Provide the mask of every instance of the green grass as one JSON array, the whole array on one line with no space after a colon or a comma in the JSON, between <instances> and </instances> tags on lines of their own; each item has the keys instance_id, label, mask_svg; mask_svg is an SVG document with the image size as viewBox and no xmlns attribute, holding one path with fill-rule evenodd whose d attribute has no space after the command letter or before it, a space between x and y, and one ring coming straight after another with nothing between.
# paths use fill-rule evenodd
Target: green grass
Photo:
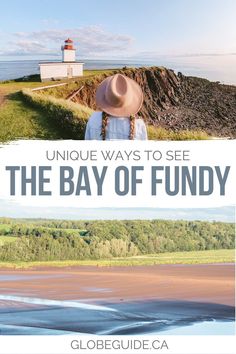
<instances>
[{"instance_id":1,"label":"green grass","mask_svg":"<svg viewBox=\"0 0 236 354\"><path fill-rule=\"evenodd\" d=\"M52 85L57 83L56 81L40 82L38 75L29 76L29 81L25 81L20 79L2 82L0 82L0 95L5 96L5 102L0 107L0 142L5 142L18 139L48 139L52 140L65 138L63 129L54 124L53 120L48 119L48 115L39 107L34 107L26 103L19 92L23 89L30 89L42 86ZM106 72L103 70L88 70L84 72L86 78ZM70 84L71 81L65 80L61 80L59 83L67 82ZM45 95L49 94L50 90L44 90ZM69 103L64 101L63 104L68 105ZM84 76L81 80L85 80Z\"/></svg>"},{"instance_id":2,"label":"green grass","mask_svg":"<svg viewBox=\"0 0 236 354\"><path fill-rule=\"evenodd\" d=\"M74 79L68 79L57 81L49 81L41 82L40 80L40 76L38 75L33 75L29 76L28 80L19 79L13 80L4 81L0 82L0 92L4 93L5 94L14 93L28 88L30 89L43 86L52 85L59 83L68 83L68 85L72 85L75 81L77 82L82 81L86 78L87 79L91 78L97 75L113 72L115 70L111 69L106 69L108 70L86 70L84 71L84 75L85 76ZM43 92L47 93L49 89L47 89ZM62 89L63 85L62 87L59 89Z\"/></svg>"},{"instance_id":3,"label":"green grass","mask_svg":"<svg viewBox=\"0 0 236 354\"><path fill-rule=\"evenodd\" d=\"M7 243L16 241L17 239L17 237L10 236L6 236L0 235L0 246L2 246Z\"/></svg>"},{"instance_id":4,"label":"green grass","mask_svg":"<svg viewBox=\"0 0 236 354\"><path fill-rule=\"evenodd\" d=\"M12 81L7 81L6 83L0 82L0 92L3 94L7 95L13 93L15 93L21 90L26 88L30 89L49 84L49 85L54 83L52 82L45 83L39 82L15 82L14 80Z\"/></svg>"},{"instance_id":5,"label":"green grass","mask_svg":"<svg viewBox=\"0 0 236 354\"><path fill-rule=\"evenodd\" d=\"M46 114L39 109L30 107L25 103L22 100L19 93L9 95L7 100L0 108L0 142L6 142L12 140L23 138L30 139L61 139L61 134L58 128L53 125L51 121L48 120Z\"/></svg>"},{"instance_id":6,"label":"green grass","mask_svg":"<svg viewBox=\"0 0 236 354\"><path fill-rule=\"evenodd\" d=\"M93 110L83 105L48 95L46 96L41 93L31 91L24 89L21 94L26 103L33 107L35 107L44 113L48 121L55 125L62 133L62 137L65 139L78 139L83 140L86 126L89 116L92 114Z\"/></svg>"},{"instance_id":7,"label":"green grass","mask_svg":"<svg viewBox=\"0 0 236 354\"><path fill-rule=\"evenodd\" d=\"M132 257L122 258L118 258L99 260L64 261L22 262L0 262L0 268L28 268L44 266L49 267L90 266L106 267L115 266L149 266L157 264L200 264L223 263L231 263L235 262L235 251L232 249L228 249L224 250L217 250L185 252L179 252L167 253L144 255Z\"/></svg>"},{"instance_id":8,"label":"green grass","mask_svg":"<svg viewBox=\"0 0 236 354\"><path fill-rule=\"evenodd\" d=\"M85 82L88 83L96 76L98 77L105 74L110 74L114 73L115 69L107 69L105 70L85 70L83 77L74 79L57 81L40 82L39 75L35 75L29 76L27 80L20 79L4 82L0 82L0 95L4 95L6 99L4 103L0 106L0 142L5 142L18 139L49 139L49 140L70 138L79 139L83 139L86 120L91 113L93 111L84 106L70 102L64 101L67 96ZM199 131L179 131L177 132L158 127L148 126L148 136L150 140L202 140L211 138L205 132ZM50 109L45 106L46 100L59 106L59 112L61 107L68 109L79 121L77 127L73 126L69 132L65 132L65 126L60 125L61 117L59 117L57 125L51 118L49 113ZM29 94L31 89L37 87L50 85L58 83L66 82L68 84L59 88L54 88L38 91L32 94L35 98L35 104L30 104L24 101L23 96L19 93L22 89ZM54 112L53 116L56 118L59 115ZM41 101L41 106L38 102Z\"/></svg>"},{"instance_id":9,"label":"green grass","mask_svg":"<svg viewBox=\"0 0 236 354\"><path fill-rule=\"evenodd\" d=\"M69 111L73 112L78 118L87 119L89 115L93 112L89 107L82 105L78 103L75 103L71 101L67 101L63 99L57 98L53 96L48 95L46 96L41 93L37 92L33 92L29 90L26 89L22 91L24 95L27 95L33 98L34 101L39 104L43 108L49 102L59 107L61 107L65 108Z\"/></svg>"},{"instance_id":10,"label":"green grass","mask_svg":"<svg viewBox=\"0 0 236 354\"><path fill-rule=\"evenodd\" d=\"M103 79L104 75L104 74L109 75L113 75L113 73L117 70L111 69L107 69L105 70L89 70L84 72L84 76L77 78L61 81L63 82L67 82L67 85L66 85L59 87L55 87L49 88L45 90L40 91L41 94L46 96L47 95L54 96L52 97L66 99L71 93L84 85L85 83L88 84L90 83L93 84L95 75L97 80L102 79Z\"/></svg>"},{"instance_id":11,"label":"green grass","mask_svg":"<svg viewBox=\"0 0 236 354\"><path fill-rule=\"evenodd\" d=\"M148 136L149 140L200 140L206 140L211 138L208 134L202 131L187 130L177 131L173 131L165 129L166 128L151 126L149 125L147 128L148 132Z\"/></svg>"},{"instance_id":12,"label":"green grass","mask_svg":"<svg viewBox=\"0 0 236 354\"><path fill-rule=\"evenodd\" d=\"M96 69L92 70L85 70L84 72L84 76L92 76L90 77L97 75L110 73L114 72L115 69Z\"/></svg>"},{"instance_id":13,"label":"green grass","mask_svg":"<svg viewBox=\"0 0 236 354\"><path fill-rule=\"evenodd\" d=\"M11 229L11 225L9 224L0 223L0 232L2 230L6 231L5 230L9 231Z\"/></svg>"}]
</instances>

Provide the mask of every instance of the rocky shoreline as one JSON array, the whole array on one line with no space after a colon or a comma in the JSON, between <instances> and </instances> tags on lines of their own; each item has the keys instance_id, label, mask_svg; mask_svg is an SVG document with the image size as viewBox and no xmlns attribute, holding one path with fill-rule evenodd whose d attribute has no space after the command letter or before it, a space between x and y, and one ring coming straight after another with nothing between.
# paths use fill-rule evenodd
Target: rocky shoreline
<instances>
[{"instance_id":1,"label":"rocky shoreline","mask_svg":"<svg viewBox=\"0 0 236 354\"><path fill-rule=\"evenodd\" d=\"M175 131L186 130L202 130L211 135L215 135L219 137L236 137L236 86L224 85L217 82L211 82L205 79L185 76L181 73L175 74L173 70L167 69L163 67L155 67L147 68L125 68L121 70L114 70L134 79L140 84L143 89L144 95L144 104L140 113L148 123ZM94 98L97 86L108 74L96 76L89 80L84 80L83 87L81 91L75 96L75 101L86 105L94 109L97 109ZM78 88L82 85L78 80Z\"/></svg>"}]
</instances>

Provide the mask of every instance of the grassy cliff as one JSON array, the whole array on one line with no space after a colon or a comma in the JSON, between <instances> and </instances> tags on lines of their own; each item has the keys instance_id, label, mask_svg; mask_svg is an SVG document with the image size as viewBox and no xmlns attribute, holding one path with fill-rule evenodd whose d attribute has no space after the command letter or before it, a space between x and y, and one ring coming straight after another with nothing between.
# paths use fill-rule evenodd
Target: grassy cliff
<instances>
[{"instance_id":1,"label":"grassy cliff","mask_svg":"<svg viewBox=\"0 0 236 354\"><path fill-rule=\"evenodd\" d=\"M83 140L85 130L87 121L93 110L86 106L76 103L58 98L48 95L47 96L40 93L35 93L28 89L24 89L21 93L23 100L32 107L39 109L46 116L50 123L55 125L62 133L62 138L74 139L78 139Z\"/></svg>"},{"instance_id":2,"label":"grassy cliff","mask_svg":"<svg viewBox=\"0 0 236 354\"><path fill-rule=\"evenodd\" d=\"M47 99L49 105L51 101L49 97L49 93L44 94L44 100L40 100L42 104L39 103L39 94L34 93L34 102L32 99L33 94L32 89L42 86L55 84L55 82L45 82L42 84L38 75L34 75L24 79L25 78L10 81L0 82L0 142L5 142L22 138L25 139L60 139L71 138L70 134L68 134L59 122L52 118L49 110L45 109ZM64 112L69 109L69 105L64 99L63 102L58 102L58 107L66 106ZM85 77L90 77L96 74L95 70L85 72Z\"/></svg>"},{"instance_id":3,"label":"grassy cliff","mask_svg":"<svg viewBox=\"0 0 236 354\"><path fill-rule=\"evenodd\" d=\"M93 110L97 109L94 98L97 86L105 77L118 72L125 74L140 84L144 92L144 104L140 113L147 123L149 139L160 140L193 140L206 139L212 136L234 137L236 133L236 102L235 98L236 92L236 87L223 85L198 78L186 77L181 74L176 75L173 71L162 67L155 67L147 68L128 68L113 70L100 70L86 71L84 77L61 81L67 85L38 91L30 91L36 87L55 84L56 82L39 83L39 77L35 76L24 79L0 83L0 141L6 141L20 138L57 139L83 139L87 119ZM72 103L67 97L79 90Z\"/></svg>"}]
</instances>

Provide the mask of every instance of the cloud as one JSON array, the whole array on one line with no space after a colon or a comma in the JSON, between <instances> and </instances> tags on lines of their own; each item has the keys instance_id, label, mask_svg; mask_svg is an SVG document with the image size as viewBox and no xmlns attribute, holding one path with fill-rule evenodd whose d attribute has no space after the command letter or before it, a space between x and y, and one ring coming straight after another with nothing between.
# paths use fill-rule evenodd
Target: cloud
<instances>
[{"instance_id":1,"label":"cloud","mask_svg":"<svg viewBox=\"0 0 236 354\"><path fill-rule=\"evenodd\" d=\"M78 50L79 55L84 57L89 56L97 56L109 54L113 54L127 52L132 44L133 40L131 36L112 33L104 30L101 26L89 26L85 27L70 29L48 29L40 31L26 32L17 32L12 35L12 39L10 45L11 50L6 50L2 49L0 52L1 55L40 55L44 54L49 55L60 55L60 47L63 43L65 39L69 37L73 39L75 46Z\"/></svg>"},{"instance_id":2,"label":"cloud","mask_svg":"<svg viewBox=\"0 0 236 354\"><path fill-rule=\"evenodd\" d=\"M136 57L142 59L155 59L165 57L178 58L205 57L217 57L232 56L236 56L236 52L222 53L223 52L215 53L217 52L207 53L192 53L172 54L167 54L161 53L154 51L144 51L136 54Z\"/></svg>"},{"instance_id":3,"label":"cloud","mask_svg":"<svg viewBox=\"0 0 236 354\"><path fill-rule=\"evenodd\" d=\"M178 55L175 56L178 57L219 57L230 56L228 55L232 56L235 56L236 54L236 53L232 52L228 53L222 53L218 52L220 53L189 53Z\"/></svg>"},{"instance_id":4,"label":"cloud","mask_svg":"<svg viewBox=\"0 0 236 354\"><path fill-rule=\"evenodd\" d=\"M58 54L59 55L61 53L55 53L55 50L51 49L49 49L39 42L38 41L28 40L21 40L14 42L15 41L9 42L10 46L10 49L6 50L0 50L0 55L13 56L18 56L37 55L54 55L54 56Z\"/></svg>"}]
</instances>

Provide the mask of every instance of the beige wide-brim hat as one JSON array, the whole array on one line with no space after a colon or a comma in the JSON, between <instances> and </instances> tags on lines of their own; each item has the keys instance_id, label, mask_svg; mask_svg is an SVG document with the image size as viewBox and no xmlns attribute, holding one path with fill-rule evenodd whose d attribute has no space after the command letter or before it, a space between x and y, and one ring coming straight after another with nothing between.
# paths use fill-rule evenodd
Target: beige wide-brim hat
<instances>
[{"instance_id":1,"label":"beige wide-brim hat","mask_svg":"<svg viewBox=\"0 0 236 354\"><path fill-rule=\"evenodd\" d=\"M108 77L104 80L100 84L97 89L96 96L96 101L97 107L108 114L117 117L127 117L136 114L140 109L142 105L143 101L143 93L141 87L133 80L121 74L115 74L115 75Z\"/></svg>"}]
</instances>

